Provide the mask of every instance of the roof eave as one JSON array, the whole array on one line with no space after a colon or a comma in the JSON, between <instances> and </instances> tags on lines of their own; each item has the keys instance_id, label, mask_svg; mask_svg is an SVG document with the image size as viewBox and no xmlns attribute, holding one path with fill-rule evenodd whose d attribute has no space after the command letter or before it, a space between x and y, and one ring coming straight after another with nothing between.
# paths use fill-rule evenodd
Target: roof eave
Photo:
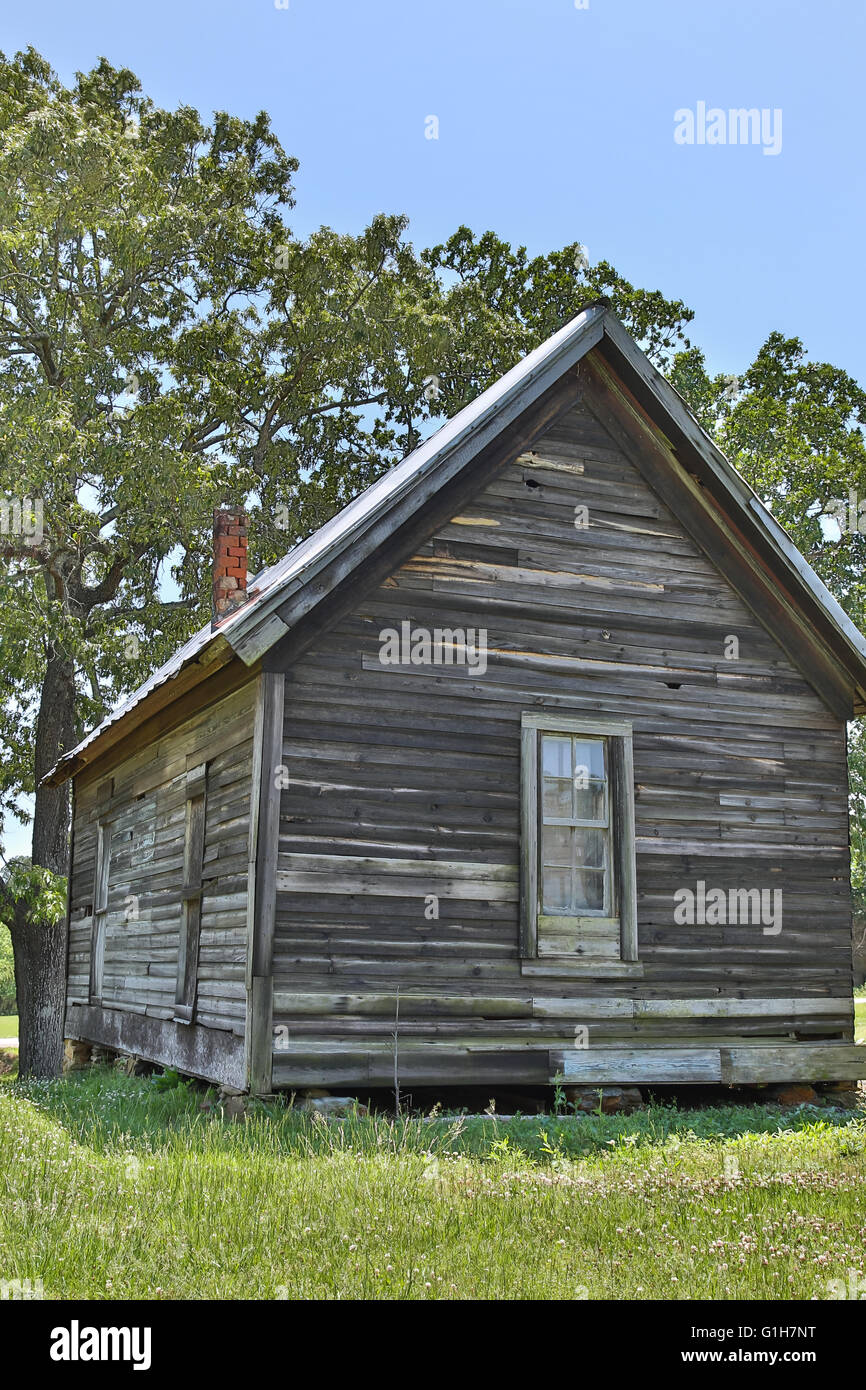
<instances>
[{"instance_id":1,"label":"roof eave","mask_svg":"<svg viewBox=\"0 0 866 1390\"><path fill-rule=\"evenodd\" d=\"M137 691L71 750L62 756L42 779L40 785L59 785L77 775L160 710L171 705L180 695L200 686L211 676L235 660L235 653L220 633L214 633L214 640L177 665L177 669L142 694ZM191 682L189 676L194 665L200 668Z\"/></svg>"}]
</instances>

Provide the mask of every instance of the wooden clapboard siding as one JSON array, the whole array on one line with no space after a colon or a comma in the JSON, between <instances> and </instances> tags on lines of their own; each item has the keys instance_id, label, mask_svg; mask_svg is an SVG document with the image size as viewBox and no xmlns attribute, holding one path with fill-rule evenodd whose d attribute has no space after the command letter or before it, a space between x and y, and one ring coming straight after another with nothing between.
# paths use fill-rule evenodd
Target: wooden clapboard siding
<instances>
[{"instance_id":1,"label":"wooden clapboard siding","mask_svg":"<svg viewBox=\"0 0 866 1390\"><path fill-rule=\"evenodd\" d=\"M118 1011L168 1023L174 1019L184 882L184 855L188 792L187 773L207 763L207 787L201 877L202 886L195 1013L196 1029L211 1028L244 1035L246 1012L248 842L255 680L251 682L115 764L104 780L79 778L76 785L73 864L71 877L68 1003L71 1015L92 1020L95 1006L89 1003L92 908L98 825L107 816L113 842L108 884L108 913L101 1006L104 1013ZM155 1031L153 1044L148 1052L141 1029L133 1034L145 1055L170 1063L158 1050L177 1030L169 1026ZM177 1050L177 1057L207 1057L211 1076L215 1049L189 1044ZM237 1074L237 1049L226 1046L226 1079ZM106 1023L103 1033L107 1038L115 1025Z\"/></svg>"},{"instance_id":2,"label":"wooden clapboard siding","mask_svg":"<svg viewBox=\"0 0 866 1390\"><path fill-rule=\"evenodd\" d=\"M854 1045L825 1045L784 1044L777 1047L762 1045L641 1049L630 1052L616 1048L566 1052L551 1056L552 1065L564 1082L588 1084L609 1082L624 1083L705 1082L747 1084L755 1082L860 1079L863 1056Z\"/></svg>"},{"instance_id":3,"label":"wooden clapboard siding","mask_svg":"<svg viewBox=\"0 0 866 1390\"><path fill-rule=\"evenodd\" d=\"M815 689L784 646L717 566L709 530L696 538L647 478L656 476L644 442L601 424L590 380L585 397L521 458L506 465L381 584L313 643L286 673L283 753L290 780L282 795L276 875L273 1023L281 1028L272 1071L274 1085L389 1084L394 1070L394 1019L399 1005L398 1068L405 1082L550 1080L551 1057L573 1049L575 1027L587 1026L592 1042L634 1048L663 1043L710 1049L757 1041L852 1037L845 719ZM540 709L630 721L633 726L639 958L637 970L578 972L570 961L519 959L520 712ZM486 673L446 667L388 668L379 663L379 632L404 620L429 628L487 628L489 653ZM783 889L783 931L765 936L759 926L676 926L672 893L701 879L710 887ZM589 507L589 527L574 527L577 506ZM725 660L725 642L739 641L739 660ZM430 894L438 897L438 919L424 915Z\"/></svg>"}]
</instances>

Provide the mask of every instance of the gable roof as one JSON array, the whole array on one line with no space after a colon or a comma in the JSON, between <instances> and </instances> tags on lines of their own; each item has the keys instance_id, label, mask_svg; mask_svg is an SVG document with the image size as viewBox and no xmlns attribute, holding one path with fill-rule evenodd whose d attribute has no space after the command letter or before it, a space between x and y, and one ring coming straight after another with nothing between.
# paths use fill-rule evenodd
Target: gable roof
<instances>
[{"instance_id":1,"label":"gable roof","mask_svg":"<svg viewBox=\"0 0 866 1390\"><path fill-rule=\"evenodd\" d=\"M644 354L603 301L589 306L532 352L309 537L252 580L248 602L213 628L208 622L73 749L62 757L44 780L62 782L100 754L104 733L126 720L134 728L146 715L145 707L155 692L195 664L216 669L235 657L251 667L290 631L291 625L278 610L294 599L297 618L307 613L390 537L400 525L460 472L592 349L598 348L639 405L657 425L678 461L688 468L698 464L713 492L747 537L756 539L817 636L847 675L856 692L855 713L866 712L866 640L764 504L693 417L683 399Z\"/></svg>"}]
</instances>

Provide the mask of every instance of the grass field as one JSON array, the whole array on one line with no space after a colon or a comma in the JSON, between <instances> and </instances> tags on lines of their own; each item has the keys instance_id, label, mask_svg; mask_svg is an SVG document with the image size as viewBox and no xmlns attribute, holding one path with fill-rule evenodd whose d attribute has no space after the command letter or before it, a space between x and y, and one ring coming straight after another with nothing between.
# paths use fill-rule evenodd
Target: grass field
<instances>
[{"instance_id":1,"label":"grass field","mask_svg":"<svg viewBox=\"0 0 866 1390\"><path fill-rule=\"evenodd\" d=\"M99 1068L51 1084L0 1084L0 1266L6 1278L43 1279L45 1296L98 1298L589 1299L827 1298L832 1280L866 1272L866 1115L813 1107L784 1112L771 1105L685 1111L656 1106L633 1115L393 1122L382 1118L327 1123L280 1106L254 1105L247 1122L232 1124L200 1109L202 1091L180 1086L161 1092L153 1082Z\"/></svg>"},{"instance_id":2,"label":"grass field","mask_svg":"<svg viewBox=\"0 0 866 1390\"><path fill-rule=\"evenodd\" d=\"M18 1037L18 1017L15 1015L0 1015L0 1038L11 1037Z\"/></svg>"}]
</instances>

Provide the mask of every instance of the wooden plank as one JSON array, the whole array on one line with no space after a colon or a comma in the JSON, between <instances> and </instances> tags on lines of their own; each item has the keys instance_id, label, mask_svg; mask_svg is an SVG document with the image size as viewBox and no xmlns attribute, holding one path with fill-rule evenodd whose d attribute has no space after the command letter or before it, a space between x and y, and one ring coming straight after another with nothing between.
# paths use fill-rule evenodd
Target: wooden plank
<instances>
[{"instance_id":1,"label":"wooden plank","mask_svg":"<svg viewBox=\"0 0 866 1390\"><path fill-rule=\"evenodd\" d=\"M520 960L520 973L525 976L539 976L553 978L572 978L577 981L587 978L602 980L621 978L642 978L645 969L644 962L626 962L618 960L589 961L584 964L579 959L557 960L549 957L543 960Z\"/></svg>"},{"instance_id":2,"label":"wooden plank","mask_svg":"<svg viewBox=\"0 0 866 1390\"><path fill-rule=\"evenodd\" d=\"M229 1032L193 1024L178 1024L167 1018L162 1020L123 1010L74 1003L68 1008L66 1026L67 1036L97 1043L168 1066L205 1080L242 1089L245 1085L243 1041Z\"/></svg>"},{"instance_id":3,"label":"wooden plank","mask_svg":"<svg viewBox=\"0 0 866 1390\"><path fill-rule=\"evenodd\" d=\"M598 1019L633 1019L636 1000L617 996L587 997L554 997L534 996L532 1002L532 1014L534 1018L545 1019L553 1019L560 1018L578 1022L590 1021Z\"/></svg>"},{"instance_id":4,"label":"wooden plank","mask_svg":"<svg viewBox=\"0 0 866 1390\"><path fill-rule=\"evenodd\" d=\"M633 758L632 733L630 728L627 733L611 741L613 800L620 924L620 947L622 961L633 962L638 961L637 886L635 843L635 782Z\"/></svg>"},{"instance_id":5,"label":"wooden plank","mask_svg":"<svg viewBox=\"0 0 866 1390\"><path fill-rule=\"evenodd\" d=\"M266 1027L261 1015L267 1012L260 1004L268 1002L257 999L255 1012L253 1006L253 977L256 910L256 873L261 785L265 704L263 690L263 679L261 673L256 679L252 746L249 788L249 810L247 832L247 887L245 920L246 934L246 968L245 973L246 995L245 1049L244 1070L248 1085L252 1074L252 1050L251 1041L254 1030L258 1025L259 1039L256 1051L257 1062L262 1057L264 1049L262 1030ZM267 1079L263 1070L257 1079L264 1085Z\"/></svg>"},{"instance_id":6,"label":"wooden plank","mask_svg":"<svg viewBox=\"0 0 866 1390\"><path fill-rule=\"evenodd\" d=\"M759 997L751 999L729 998L697 999L690 998L674 999L637 999L633 1001L634 1017L644 1017L697 1019L701 1018L769 1016L791 1019L821 1018L827 1015L853 1018L853 998L774 998Z\"/></svg>"},{"instance_id":7,"label":"wooden plank","mask_svg":"<svg viewBox=\"0 0 866 1390\"><path fill-rule=\"evenodd\" d=\"M652 1049L594 1048L550 1053L551 1080L558 1077L576 1084L685 1083L722 1082L722 1069L719 1050L711 1048L682 1049L674 1047Z\"/></svg>"},{"instance_id":8,"label":"wooden plank","mask_svg":"<svg viewBox=\"0 0 866 1390\"><path fill-rule=\"evenodd\" d=\"M727 1083L763 1083L783 1081L810 1081L861 1080L866 1078L866 1046L826 1043L805 1044L793 1043L775 1047L754 1047L721 1049L722 1080Z\"/></svg>"},{"instance_id":9,"label":"wooden plank","mask_svg":"<svg viewBox=\"0 0 866 1390\"><path fill-rule=\"evenodd\" d=\"M252 1094L263 1095L270 1094L273 1086L272 1068L273 1052L273 976L254 975L247 991L247 1033L248 1085Z\"/></svg>"},{"instance_id":10,"label":"wooden plank","mask_svg":"<svg viewBox=\"0 0 866 1390\"><path fill-rule=\"evenodd\" d=\"M421 1050L410 1054L402 1048L398 1053L400 1087L459 1085L478 1087L549 1084L548 1052L544 1049L526 1049L511 1053L494 1050L486 1052L425 1044ZM378 1048L348 1046L344 1043L334 1052L321 1047L275 1051L273 1065L274 1090L293 1090L312 1087L343 1088L358 1087L394 1088L393 1046Z\"/></svg>"},{"instance_id":11,"label":"wooden plank","mask_svg":"<svg viewBox=\"0 0 866 1390\"><path fill-rule=\"evenodd\" d=\"M324 991L317 993L291 991L281 986L274 992L273 1009L275 1017L324 1017L329 1019L347 1014L362 1016L382 1016L393 1020L398 1002L397 993L369 991L355 993L339 993ZM488 996L483 993L476 995L425 994L405 990L399 994L399 1013L401 1018L467 1017L513 1018L534 1016L533 1000L527 996L521 998Z\"/></svg>"},{"instance_id":12,"label":"wooden plank","mask_svg":"<svg viewBox=\"0 0 866 1390\"><path fill-rule=\"evenodd\" d=\"M108 889L110 871L112 840L112 823L99 822L97 833L97 844L93 891L93 907L89 995L90 1003L98 1004L102 996L107 923Z\"/></svg>"},{"instance_id":13,"label":"wooden plank","mask_svg":"<svg viewBox=\"0 0 866 1390\"><path fill-rule=\"evenodd\" d=\"M721 1049L664 1047L659 1049L594 1048L550 1054L553 1074L575 1082L603 1084L685 1082L721 1082L727 1084L762 1084L779 1081L856 1080L866 1076L866 1048L833 1043L813 1044L790 1043L778 1046L759 1045Z\"/></svg>"},{"instance_id":14,"label":"wooden plank","mask_svg":"<svg viewBox=\"0 0 866 1390\"><path fill-rule=\"evenodd\" d=\"M538 947L538 959L572 959L583 964L591 962L607 963L620 961L620 936L619 925L593 931L582 926L576 926L567 932L551 933L544 929L543 918L540 922L540 937Z\"/></svg>"},{"instance_id":15,"label":"wooden plank","mask_svg":"<svg viewBox=\"0 0 866 1390\"><path fill-rule=\"evenodd\" d=\"M261 747L257 760L260 770L257 819L253 926L251 947L250 1036L248 1052L250 1089L256 1094L269 1094L271 1089L272 1038L273 953L277 884L277 869L281 778L279 770L283 763L284 675L280 672L263 672L260 685L261 715L259 723Z\"/></svg>"},{"instance_id":16,"label":"wooden plank","mask_svg":"<svg viewBox=\"0 0 866 1390\"><path fill-rule=\"evenodd\" d=\"M196 992L198 979L198 962L202 915L202 874L204 854L206 815L206 765L200 765L187 774L187 796L185 818L183 885L181 889L183 896L179 938L175 1000L175 1020L189 1023L195 1015Z\"/></svg>"}]
</instances>

